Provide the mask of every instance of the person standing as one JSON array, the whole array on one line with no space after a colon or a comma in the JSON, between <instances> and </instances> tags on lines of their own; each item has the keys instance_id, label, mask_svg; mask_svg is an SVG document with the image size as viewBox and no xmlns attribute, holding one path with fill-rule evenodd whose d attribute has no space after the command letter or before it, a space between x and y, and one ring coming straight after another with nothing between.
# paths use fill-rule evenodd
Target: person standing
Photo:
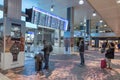
<instances>
[{"instance_id":1,"label":"person standing","mask_svg":"<svg viewBox=\"0 0 120 80\"><path fill-rule=\"evenodd\" d=\"M108 50L106 52L105 56L107 60L107 67L108 69L112 69L111 66L111 59L114 59L115 46L113 42L109 42L111 43L108 43Z\"/></svg>"},{"instance_id":2,"label":"person standing","mask_svg":"<svg viewBox=\"0 0 120 80\"><path fill-rule=\"evenodd\" d=\"M81 40L79 46L79 52L81 61L80 66L84 66L85 65L84 54L84 42L85 41Z\"/></svg>"},{"instance_id":3,"label":"person standing","mask_svg":"<svg viewBox=\"0 0 120 80\"><path fill-rule=\"evenodd\" d=\"M69 51L70 44L70 42L69 38L66 38L64 42L65 42L65 53L67 54L71 53Z\"/></svg>"},{"instance_id":4,"label":"person standing","mask_svg":"<svg viewBox=\"0 0 120 80\"><path fill-rule=\"evenodd\" d=\"M44 52L44 60L45 64L44 69L49 70L49 57L50 53L49 46L50 44L45 40L43 40L43 45L44 45L42 50L40 50Z\"/></svg>"}]
</instances>

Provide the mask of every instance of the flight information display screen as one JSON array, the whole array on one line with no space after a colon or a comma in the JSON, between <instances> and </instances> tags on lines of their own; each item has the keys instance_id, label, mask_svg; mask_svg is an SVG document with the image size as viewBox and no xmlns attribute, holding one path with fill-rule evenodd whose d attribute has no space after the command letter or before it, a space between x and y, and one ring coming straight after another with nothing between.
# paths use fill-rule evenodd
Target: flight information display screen
<instances>
[{"instance_id":1,"label":"flight information display screen","mask_svg":"<svg viewBox=\"0 0 120 80\"><path fill-rule=\"evenodd\" d=\"M33 7L32 10L31 9L29 10L33 12L32 13L31 17L32 16L31 18L33 19L29 19L27 20L31 20L31 22L35 24L44 26L53 28L58 29L65 30L66 32L68 25L68 21L62 18L47 12L42 10L35 7ZM27 11L26 13L28 13ZM30 17L30 16L29 15L29 17Z\"/></svg>"}]
</instances>

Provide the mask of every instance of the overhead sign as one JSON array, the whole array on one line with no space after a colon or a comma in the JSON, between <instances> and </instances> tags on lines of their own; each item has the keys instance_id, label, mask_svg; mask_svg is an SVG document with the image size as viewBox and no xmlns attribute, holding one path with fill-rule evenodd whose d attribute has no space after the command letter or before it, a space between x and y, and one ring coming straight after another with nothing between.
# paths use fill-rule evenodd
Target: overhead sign
<instances>
[{"instance_id":1,"label":"overhead sign","mask_svg":"<svg viewBox=\"0 0 120 80\"><path fill-rule=\"evenodd\" d=\"M27 23L28 22L32 22L34 24L38 25L45 26L57 29L60 29L66 31L68 26L68 21L62 18L47 12L41 9L34 7L30 9L26 9L26 14L29 16L27 17L26 18Z\"/></svg>"}]
</instances>

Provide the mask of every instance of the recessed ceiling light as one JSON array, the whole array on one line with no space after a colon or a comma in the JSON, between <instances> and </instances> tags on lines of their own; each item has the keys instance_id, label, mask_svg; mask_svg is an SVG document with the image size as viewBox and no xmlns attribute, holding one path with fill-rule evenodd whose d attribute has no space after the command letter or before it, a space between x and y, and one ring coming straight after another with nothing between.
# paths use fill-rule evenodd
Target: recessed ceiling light
<instances>
[{"instance_id":1,"label":"recessed ceiling light","mask_svg":"<svg viewBox=\"0 0 120 80\"><path fill-rule=\"evenodd\" d=\"M50 11L54 11L54 5L51 5Z\"/></svg>"},{"instance_id":2,"label":"recessed ceiling light","mask_svg":"<svg viewBox=\"0 0 120 80\"><path fill-rule=\"evenodd\" d=\"M50 11L54 11L53 7L52 9L51 7Z\"/></svg>"},{"instance_id":3,"label":"recessed ceiling light","mask_svg":"<svg viewBox=\"0 0 120 80\"><path fill-rule=\"evenodd\" d=\"M98 21L101 23L104 21L102 20Z\"/></svg>"},{"instance_id":4,"label":"recessed ceiling light","mask_svg":"<svg viewBox=\"0 0 120 80\"><path fill-rule=\"evenodd\" d=\"M82 23L84 22L80 22L80 25L84 24Z\"/></svg>"},{"instance_id":5,"label":"recessed ceiling light","mask_svg":"<svg viewBox=\"0 0 120 80\"><path fill-rule=\"evenodd\" d=\"M84 2L85 1L81 0L79 2L80 5L84 4Z\"/></svg>"},{"instance_id":6,"label":"recessed ceiling light","mask_svg":"<svg viewBox=\"0 0 120 80\"><path fill-rule=\"evenodd\" d=\"M96 16L96 14L97 13L93 12L92 16Z\"/></svg>"},{"instance_id":7,"label":"recessed ceiling light","mask_svg":"<svg viewBox=\"0 0 120 80\"><path fill-rule=\"evenodd\" d=\"M108 26L106 25L105 23L104 27Z\"/></svg>"}]
</instances>

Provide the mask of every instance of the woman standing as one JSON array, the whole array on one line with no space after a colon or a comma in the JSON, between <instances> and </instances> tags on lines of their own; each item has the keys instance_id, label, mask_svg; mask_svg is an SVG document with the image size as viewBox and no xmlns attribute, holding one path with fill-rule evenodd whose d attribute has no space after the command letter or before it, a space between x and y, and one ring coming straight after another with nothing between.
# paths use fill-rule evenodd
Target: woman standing
<instances>
[{"instance_id":1,"label":"woman standing","mask_svg":"<svg viewBox=\"0 0 120 80\"><path fill-rule=\"evenodd\" d=\"M107 65L108 63L107 67L108 69L112 69L111 66L111 59L114 59L115 46L113 42L109 42L111 43L108 43L108 49L105 55L105 56L107 59Z\"/></svg>"}]
</instances>

